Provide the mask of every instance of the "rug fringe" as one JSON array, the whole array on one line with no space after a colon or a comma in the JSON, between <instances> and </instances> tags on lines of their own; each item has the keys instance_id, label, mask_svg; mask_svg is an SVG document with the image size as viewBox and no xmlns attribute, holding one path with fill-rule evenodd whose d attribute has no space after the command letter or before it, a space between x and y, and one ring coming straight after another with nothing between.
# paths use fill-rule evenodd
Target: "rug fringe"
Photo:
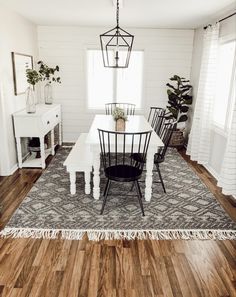
<instances>
[{"instance_id":1,"label":"rug fringe","mask_svg":"<svg viewBox=\"0 0 236 297\"><path fill-rule=\"evenodd\" d=\"M135 231L119 231L115 230L109 231L108 230L100 231L95 230L93 231L87 231L87 235L89 239L93 241L106 240L121 240L119 239L132 240L136 239L141 240L147 239L156 240L174 240L179 239L186 240L195 239L202 240L213 239L224 240L229 239L231 240L236 239L236 231L209 230L157 230Z\"/></svg>"},{"instance_id":2,"label":"rug fringe","mask_svg":"<svg viewBox=\"0 0 236 297\"><path fill-rule=\"evenodd\" d=\"M89 240L93 241L108 240L132 240L136 239L141 240L147 239L156 240L174 240L178 239L187 240L206 240L210 239L215 240L236 240L236 230L141 230L74 230L60 230L62 229L54 230L49 229L11 228L6 228L0 232L0 237L25 238L34 238L55 239L59 238L63 239L72 240L82 240L83 236L87 234Z\"/></svg>"},{"instance_id":3,"label":"rug fringe","mask_svg":"<svg viewBox=\"0 0 236 297\"><path fill-rule=\"evenodd\" d=\"M7 238L11 237L12 238L29 238L42 239L40 238L47 239L57 239L60 232L60 230L44 229L40 229L20 228L6 228L0 232L0 237Z\"/></svg>"},{"instance_id":4,"label":"rug fringe","mask_svg":"<svg viewBox=\"0 0 236 297\"><path fill-rule=\"evenodd\" d=\"M83 237L86 233L86 231L74 230L62 230L61 233L61 237L62 239L73 240L82 240Z\"/></svg>"}]
</instances>

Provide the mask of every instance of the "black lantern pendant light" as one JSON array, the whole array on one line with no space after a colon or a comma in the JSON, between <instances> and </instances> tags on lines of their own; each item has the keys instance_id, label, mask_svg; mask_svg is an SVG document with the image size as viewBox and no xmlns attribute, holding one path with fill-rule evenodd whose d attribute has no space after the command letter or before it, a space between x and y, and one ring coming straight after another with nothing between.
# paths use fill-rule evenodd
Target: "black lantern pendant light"
<instances>
[{"instance_id":1,"label":"black lantern pendant light","mask_svg":"<svg viewBox=\"0 0 236 297\"><path fill-rule=\"evenodd\" d=\"M129 64L129 61L133 43L134 36L119 27L119 0L117 0L117 8L116 19L117 23L116 27L106 32L100 36L101 47L103 58L104 66L110 68L127 68Z\"/></svg>"}]
</instances>

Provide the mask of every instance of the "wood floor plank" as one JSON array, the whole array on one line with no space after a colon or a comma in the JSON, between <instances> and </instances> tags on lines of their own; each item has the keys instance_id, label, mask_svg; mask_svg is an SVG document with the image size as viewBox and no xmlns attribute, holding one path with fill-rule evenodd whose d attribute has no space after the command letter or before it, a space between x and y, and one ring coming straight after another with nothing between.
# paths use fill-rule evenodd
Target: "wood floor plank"
<instances>
[{"instance_id":1,"label":"wood floor plank","mask_svg":"<svg viewBox=\"0 0 236 297\"><path fill-rule=\"evenodd\" d=\"M98 292L99 272L100 260L99 262L101 250L101 246L100 244L96 244L94 247L93 252L91 258L91 265L89 278L88 283L88 292L87 296L90 297L96 297ZM113 247L112 247L113 249L115 248ZM81 266L82 268L82 265ZM82 277L81 278L82 280Z\"/></svg>"},{"instance_id":2,"label":"wood floor plank","mask_svg":"<svg viewBox=\"0 0 236 297\"><path fill-rule=\"evenodd\" d=\"M183 269L182 268L178 255L173 255L171 258L173 265L173 269L175 270L176 276L180 285L180 287L183 297L192 297L191 291L190 290L189 285L186 278L185 278Z\"/></svg>"},{"instance_id":3,"label":"wood floor plank","mask_svg":"<svg viewBox=\"0 0 236 297\"><path fill-rule=\"evenodd\" d=\"M138 246L139 260L140 258L141 270L142 276L150 276L150 272L149 263L147 255L147 252L145 246L145 241L140 241Z\"/></svg>"},{"instance_id":4,"label":"wood floor plank","mask_svg":"<svg viewBox=\"0 0 236 297\"><path fill-rule=\"evenodd\" d=\"M183 255L179 255L179 258L181 262L182 267L185 277L188 281L190 285L190 289L191 293L194 297L200 297L204 296L200 291L196 278L195 278L192 270L188 261L188 260L184 254Z\"/></svg>"},{"instance_id":5,"label":"wood floor plank","mask_svg":"<svg viewBox=\"0 0 236 297\"><path fill-rule=\"evenodd\" d=\"M88 241L87 244L85 251L84 259L82 267L83 274L83 278L80 279L79 285L78 296L85 297L88 295L88 289L89 291L88 284L89 284L88 281L90 273L91 261L93 250L94 245ZM87 281L84 281L85 280Z\"/></svg>"},{"instance_id":6,"label":"wood floor plank","mask_svg":"<svg viewBox=\"0 0 236 297\"><path fill-rule=\"evenodd\" d=\"M161 278L159 269L157 269L156 260L158 259L159 255L158 253L157 257L155 251L154 253L155 246L153 249L153 243L157 241L151 241L150 243L147 241L145 241L146 250L149 263L150 274L152 282L153 289L156 296L159 295L163 295L162 285L161 282Z\"/></svg>"},{"instance_id":7,"label":"wood floor plank","mask_svg":"<svg viewBox=\"0 0 236 297\"><path fill-rule=\"evenodd\" d=\"M41 241L40 247L39 247L36 255L32 265L35 266L40 266L41 263L43 258L44 257L49 245L50 241L51 240L47 240L45 239Z\"/></svg>"},{"instance_id":8,"label":"wood floor plank","mask_svg":"<svg viewBox=\"0 0 236 297\"><path fill-rule=\"evenodd\" d=\"M158 262L156 262L157 268L160 272L161 282L162 286L162 290L165 297L175 297L172 290L171 283L170 279L169 278L165 263L164 258L165 257L159 257L158 260Z\"/></svg>"},{"instance_id":9,"label":"wood floor plank","mask_svg":"<svg viewBox=\"0 0 236 297\"><path fill-rule=\"evenodd\" d=\"M166 257L165 255L164 260L165 264L169 280L170 280L170 282L173 294L176 297L183 297L182 291L181 291L179 283L177 278L176 273L174 269L171 257Z\"/></svg>"},{"instance_id":10,"label":"wood floor plank","mask_svg":"<svg viewBox=\"0 0 236 297\"><path fill-rule=\"evenodd\" d=\"M25 258L25 261L22 269L21 270L19 275L14 286L16 288L23 288L24 285L27 280L32 269L33 262L36 254L42 241L40 240L35 240L33 243L33 245L28 255L28 257L27 258L24 250L24 253L23 258Z\"/></svg>"},{"instance_id":11,"label":"wood floor plank","mask_svg":"<svg viewBox=\"0 0 236 297\"><path fill-rule=\"evenodd\" d=\"M76 256L79 242L75 241L72 241L69 252L66 265L61 283L61 284L58 297L65 297L69 296L69 289L72 278L72 274L74 269ZM76 267L75 268L76 270Z\"/></svg>"},{"instance_id":12,"label":"wood floor plank","mask_svg":"<svg viewBox=\"0 0 236 297\"><path fill-rule=\"evenodd\" d=\"M75 256L72 274L71 273L71 278L70 283L68 287L67 295L65 295L63 296L77 297L79 293L79 285L83 276L83 265L85 257L85 252L84 250L80 248L80 242L77 246L76 256Z\"/></svg>"},{"instance_id":13,"label":"wood floor plank","mask_svg":"<svg viewBox=\"0 0 236 297\"><path fill-rule=\"evenodd\" d=\"M30 273L29 272L28 277L25 281L22 288L20 295L20 297L29 297L30 293L35 282L36 277L38 274L40 268L39 266L37 267L32 267Z\"/></svg>"}]
</instances>

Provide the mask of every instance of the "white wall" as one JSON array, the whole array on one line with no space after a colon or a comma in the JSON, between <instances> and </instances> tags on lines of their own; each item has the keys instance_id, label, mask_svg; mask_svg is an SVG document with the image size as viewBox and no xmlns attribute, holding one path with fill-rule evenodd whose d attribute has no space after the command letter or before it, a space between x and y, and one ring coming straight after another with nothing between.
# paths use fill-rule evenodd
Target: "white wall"
<instances>
[{"instance_id":1,"label":"white wall","mask_svg":"<svg viewBox=\"0 0 236 297\"><path fill-rule=\"evenodd\" d=\"M32 55L37 59L37 31L36 26L19 15L11 11L0 5L0 138L1 142L0 147L0 175L10 175L16 166L16 155L15 142L12 121L12 113L25 107L25 95L15 96L14 94L13 77L11 55L12 51Z\"/></svg>"},{"instance_id":2,"label":"white wall","mask_svg":"<svg viewBox=\"0 0 236 297\"><path fill-rule=\"evenodd\" d=\"M86 132L89 128L95 112L88 112L87 108L86 93L86 48L100 48L99 39L99 35L107 30L107 28L55 27L40 26L38 30L39 58L53 66L57 64L61 67L60 75L63 83L54 87L54 94L55 102L62 104L63 136L63 141L68 142L76 140L80 132ZM193 42L194 30L150 29L134 29L132 28L127 30L135 35L134 49L140 49L144 50L144 79L143 112L147 113L148 108L152 105L155 106L166 106L167 100L165 84L173 74L178 74L187 78L190 77Z\"/></svg>"},{"instance_id":3,"label":"white wall","mask_svg":"<svg viewBox=\"0 0 236 297\"><path fill-rule=\"evenodd\" d=\"M206 167L212 173L217 180L221 170L221 169L224 152L227 139L227 134L222 131L218 129L212 129L211 138L211 155L209 163ZM193 107L194 108L196 100L198 84L201 64L201 60L203 43L203 35L204 31L203 27L202 27L195 30L194 43L193 57L192 61L191 82L194 88L193 94L194 98ZM220 23L220 38L223 42L223 40L231 40L236 38L236 15ZM189 122L189 131L191 124L191 119ZM193 111L189 117L192 119ZM215 20L212 20L211 23L215 23ZM222 19L219 16L218 19Z\"/></svg>"}]
</instances>

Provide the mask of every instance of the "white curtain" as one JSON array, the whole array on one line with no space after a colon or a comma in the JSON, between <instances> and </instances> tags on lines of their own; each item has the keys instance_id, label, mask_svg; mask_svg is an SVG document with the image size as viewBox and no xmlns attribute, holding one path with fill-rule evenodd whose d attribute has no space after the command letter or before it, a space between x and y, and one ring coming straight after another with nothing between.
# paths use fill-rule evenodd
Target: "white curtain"
<instances>
[{"instance_id":1,"label":"white curtain","mask_svg":"<svg viewBox=\"0 0 236 297\"><path fill-rule=\"evenodd\" d=\"M230 96L233 99L229 101L233 102L232 104L232 109L233 109L231 121L229 128L227 139L226 148L222 164L221 171L218 183L218 186L222 187L222 193L226 195L232 195L236 198L236 54L235 52L234 71L231 87L231 92Z\"/></svg>"},{"instance_id":2,"label":"white curtain","mask_svg":"<svg viewBox=\"0 0 236 297\"><path fill-rule=\"evenodd\" d=\"M194 115L187 150L187 154L190 155L191 160L196 161L201 164L207 164L209 160L210 153L211 137L211 128L213 115L215 90L217 70L218 57L219 31L219 22L215 25L209 26L204 32L203 47L202 58L200 72L199 82L196 101Z\"/></svg>"}]
</instances>

